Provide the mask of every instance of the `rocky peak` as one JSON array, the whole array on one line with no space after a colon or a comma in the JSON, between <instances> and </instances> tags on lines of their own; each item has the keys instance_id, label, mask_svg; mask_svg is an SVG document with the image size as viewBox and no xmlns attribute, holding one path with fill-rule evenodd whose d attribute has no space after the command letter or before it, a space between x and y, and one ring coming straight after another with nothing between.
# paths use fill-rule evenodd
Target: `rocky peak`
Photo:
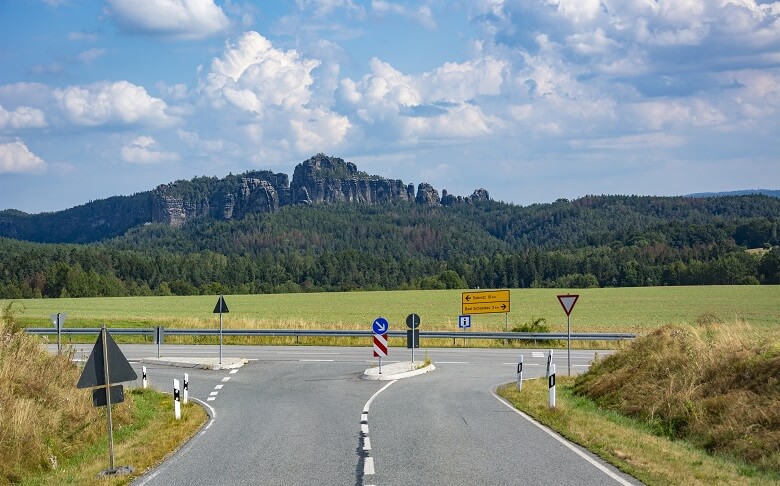
<instances>
[{"instance_id":1,"label":"rocky peak","mask_svg":"<svg viewBox=\"0 0 780 486\"><path fill-rule=\"evenodd\" d=\"M295 169L291 186L292 204L316 204L342 202L350 202L368 204L376 204L394 201L409 201L413 200L408 187L399 180L392 180L377 176L373 176L358 170L356 165L336 157L330 157L324 154L319 154L301 163Z\"/></svg>"},{"instance_id":2,"label":"rocky peak","mask_svg":"<svg viewBox=\"0 0 780 486\"><path fill-rule=\"evenodd\" d=\"M471 201L486 201L484 202L490 201L490 197L488 192L485 188L482 188L475 190L470 197Z\"/></svg>"},{"instance_id":3,"label":"rocky peak","mask_svg":"<svg viewBox=\"0 0 780 486\"><path fill-rule=\"evenodd\" d=\"M428 205L430 206L439 205L441 201L437 190L433 188L434 187L427 183L420 183L418 186L416 201L419 204Z\"/></svg>"}]
</instances>

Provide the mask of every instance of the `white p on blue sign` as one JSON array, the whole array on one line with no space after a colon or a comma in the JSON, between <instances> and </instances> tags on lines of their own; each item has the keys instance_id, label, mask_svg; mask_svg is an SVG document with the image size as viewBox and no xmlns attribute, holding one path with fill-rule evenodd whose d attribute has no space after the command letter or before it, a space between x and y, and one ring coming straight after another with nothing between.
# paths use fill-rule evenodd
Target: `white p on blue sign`
<instances>
[{"instance_id":1,"label":"white p on blue sign","mask_svg":"<svg viewBox=\"0 0 780 486\"><path fill-rule=\"evenodd\" d=\"M469 315L460 315L459 318L459 328L465 329L466 328L470 328L471 326L471 316Z\"/></svg>"}]
</instances>

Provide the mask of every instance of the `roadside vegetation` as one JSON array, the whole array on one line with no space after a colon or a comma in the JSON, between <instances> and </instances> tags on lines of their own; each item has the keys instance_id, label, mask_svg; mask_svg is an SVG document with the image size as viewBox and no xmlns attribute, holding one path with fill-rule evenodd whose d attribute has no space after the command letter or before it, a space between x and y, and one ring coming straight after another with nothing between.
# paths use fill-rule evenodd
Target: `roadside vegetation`
<instances>
[{"instance_id":1,"label":"roadside vegetation","mask_svg":"<svg viewBox=\"0 0 780 486\"><path fill-rule=\"evenodd\" d=\"M19 323L19 306L10 303L3 306L0 318L0 484L124 484L154 465L194 434L207 417L201 406L191 404L183 408L181 422L173 420L173 405L170 396L149 390L126 390L125 401L112 407L115 448L115 465L132 465L136 472L132 475L99 481L96 474L109 467L105 407L96 408L92 406L91 390L75 388L82 370L73 363L69 352L58 355L47 352L39 338L24 334Z\"/></svg>"},{"instance_id":2,"label":"roadside vegetation","mask_svg":"<svg viewBox=\"0 0 780 486\"><path fill-rule=\"evenodd\" d=\"M693 325L666 325L628 345L625 349L593 363L588 372L577 377L558 379L558 407L551 411L547 406L547 384L545 380L530 380L519 393L514 384L503 386L498 392L520 409L647 484L763 484L780 482L780 337L777 330L771 339L756 334L751 326L743 322L720 323L711 315L705 314Z\"/></svg>"}]
</instances>

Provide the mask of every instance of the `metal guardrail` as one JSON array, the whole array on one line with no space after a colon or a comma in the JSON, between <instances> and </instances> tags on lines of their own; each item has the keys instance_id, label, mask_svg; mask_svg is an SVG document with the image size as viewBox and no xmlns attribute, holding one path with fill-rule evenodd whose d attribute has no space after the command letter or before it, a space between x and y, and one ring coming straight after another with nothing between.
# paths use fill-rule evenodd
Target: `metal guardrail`
<instances>
[{"instance_id":1,"label":"metal guardrail","mask_svg":"<svg viewBox=\"0 0 780 486\"><path fill-rule=\"evenodd\" d=\"M289 336L298 338L303 337L372 337L374 333L370 330L324 330L256 329L222 329L222 336L267 337L280 337ZM498 332L428 331L420 330L419 338L472 339L533 340L558 340L567 339L567 333L544 333ZM634 339L637 335L626 333L571 333L571 340L613 341ZM177 336L181 335L200 336L219 336L219 329L193 329L163 328L164 336ZM136 335L156 337L157 328L109 328L110 333L114 335ZM96 335L100 333L100 328L61 328L60 333L64 335ZM26 333L40 335L57 335L57 330L53 328L26 328ZM406 331L388 331L388 337L399 338L406 338Z\"/></svg>"}]
</instances>

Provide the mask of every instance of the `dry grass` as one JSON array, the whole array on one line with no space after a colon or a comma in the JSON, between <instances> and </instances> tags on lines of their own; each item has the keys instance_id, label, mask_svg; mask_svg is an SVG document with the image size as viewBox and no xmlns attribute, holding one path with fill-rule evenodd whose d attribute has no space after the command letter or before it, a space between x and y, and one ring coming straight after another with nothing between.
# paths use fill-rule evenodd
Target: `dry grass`
<instances>
[{"instance_id":1,"label":"dry grass","mask_svg":"<svg viewBox=\"0 0 780 486\"><path fill-rule=\"evenodd\" d=\"M522 392L518 391L514 383L498 388L498 393L518 408L573 442L579 444L626 473L649 485L757 485L776 484L780 476L760 473L739 463L715 457L688 443L659 435L641 421L628 418L599 407L589 400L572 394L573 378L562 377L557 380L558 395L555 409L548 409L547 379L525 381Z\"/></svg>"},{"instance_id":2,"label":"dry grass","mask_svg":"<svg viewBox=\"0 0 780 486\"><path fill-rule=\"evenodd\" d=\"M99 409L92 408L91 390L79 390L74 387L81 373L67 355L51 355L40 345L39 340L17 331L13 307L9 305L3 308L3 317L0 321L0 481L17 482L28 473L51 470L57 467L62 457L72 454L82 443L96 440L105 430L105 423ZM114 417L120 425L129 417L127 405L115 407Z\"/></svg>"},{"instance_id":3,"label":"dry grass","mask_svg":"<svg viewBox=\"0 0 780 486\"><path fill-rule=\"evenodd\" d=\"M625 349L593 365L589 372L577 378L574 392L593 400L600 406L641 420L651 425L658 432L673 439L683 439L708 452L733 457L761 470L780 474L780 340L757 339L750 326L744 323L719 324L704 316L696 326L667 325L649 335L637 340Z\"/></svg>"},{"instance_id":4,"label":"dry grass","mask_svg":"<svg viewBox=\"0 0 780 486\"><path fill-rule=\"evenodd\" d=\"M14 306L10 304L2 308L0 319L0 484L122 484L128 482L130 477L101 480L96 479L97 473L108 467L105 408L92 407L91 389L76 389L81 372L67 354L55 355L47 352L38 338L21 333ZM198 406L184 408L182 422L173 424L172 400L164 395L151 392L139 393L132 391L125 393L125 401L112 407L114 430L116 465L133 464L139 473L155 464L197 430L206 418L205 412ZM161 435L169 438L169 442L160 442ZM167 434L158 434L164 428Z\"/></svg>"}]
</instances>

